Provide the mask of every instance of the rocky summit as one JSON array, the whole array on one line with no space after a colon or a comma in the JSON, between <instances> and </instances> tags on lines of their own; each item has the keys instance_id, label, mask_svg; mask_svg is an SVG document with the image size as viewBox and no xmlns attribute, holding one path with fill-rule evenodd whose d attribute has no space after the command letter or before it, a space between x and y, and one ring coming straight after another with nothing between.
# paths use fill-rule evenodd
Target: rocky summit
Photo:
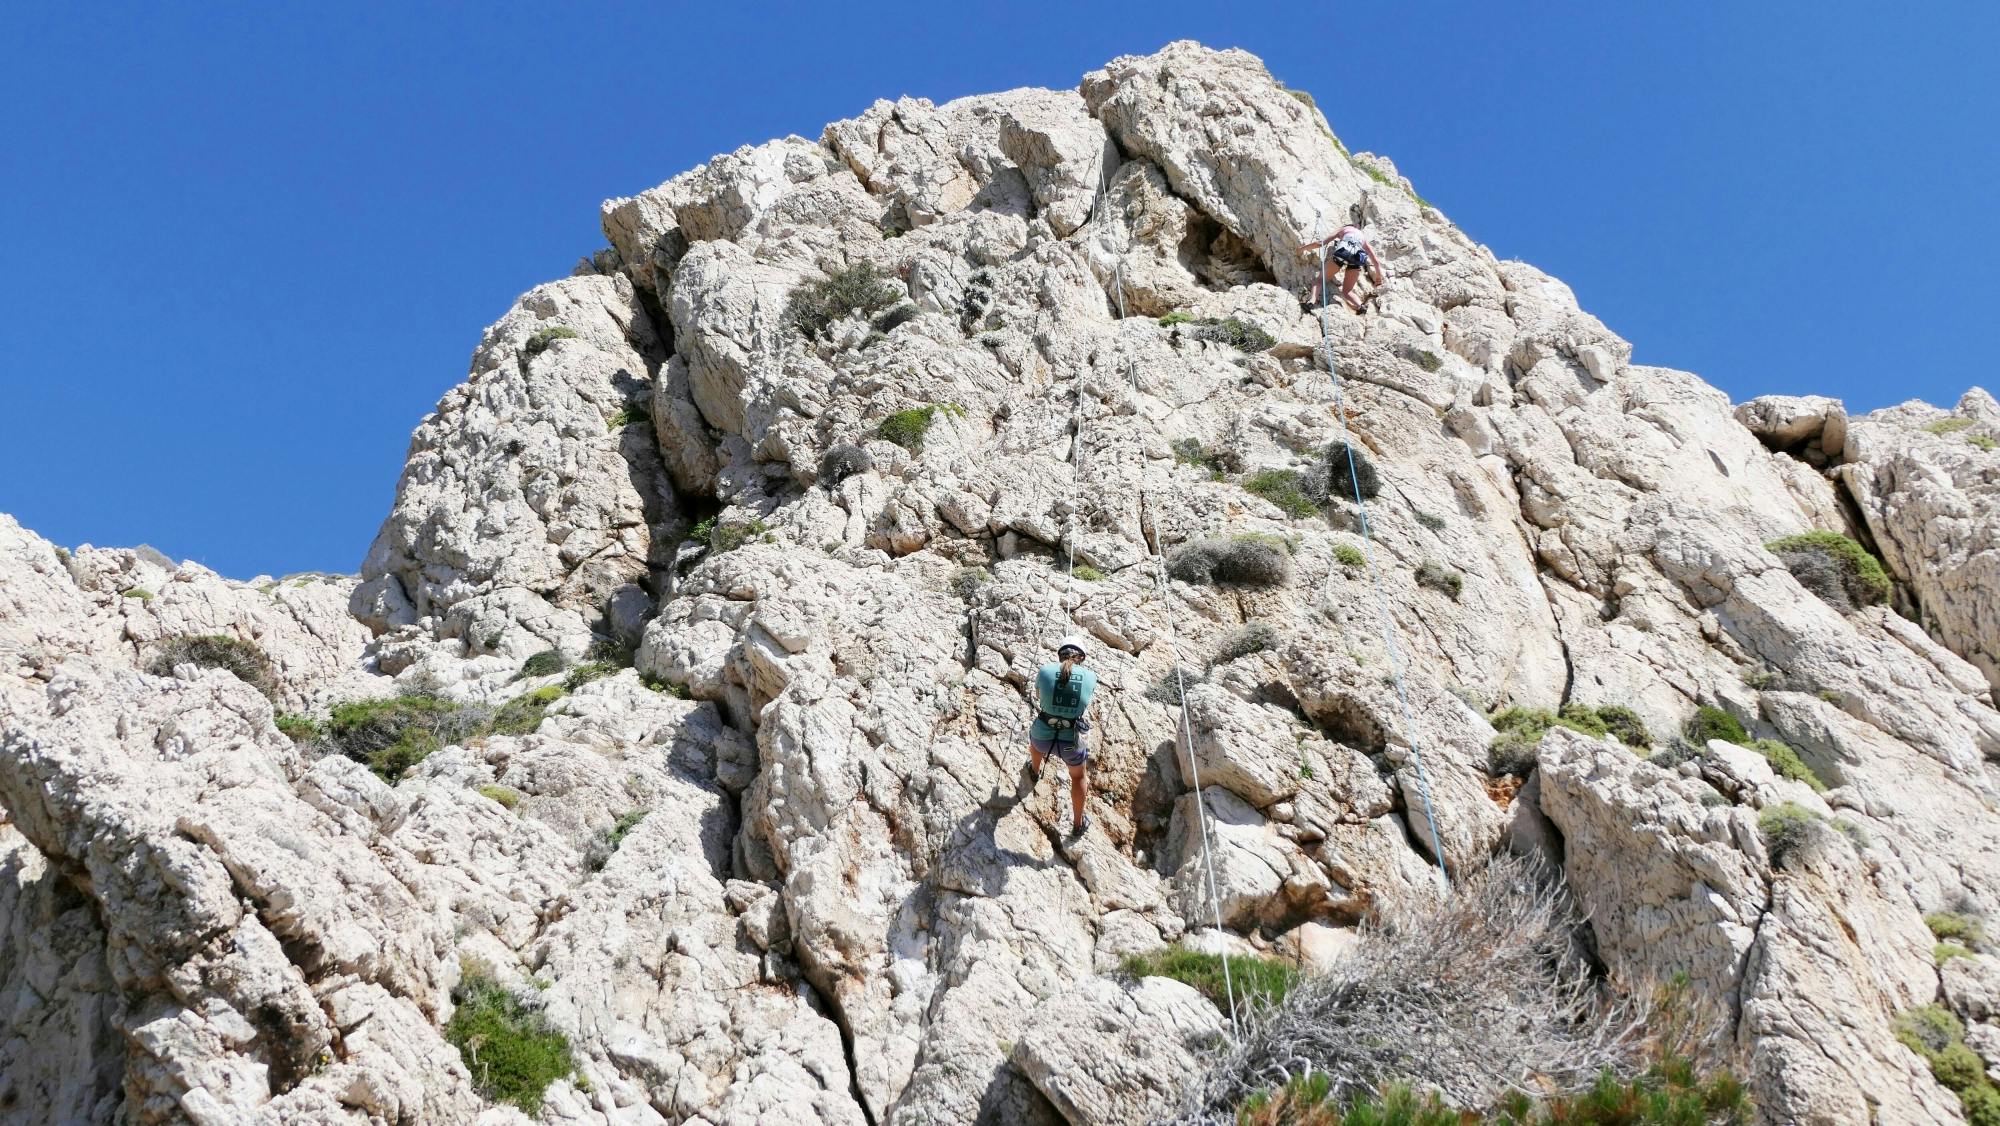
<instances>
[{"instance_id":1,"label":"rocky summit","mask_svg":"<svg viewBox=\"0 0 2000 1126\"><path fill-rule=\"evenodd\" d=\"M1538 857L1585 921L1576 936L1606 997L1682 985L1714 1012L1713 1057L1744 1082L1763 1123L1978 1123L1999 1072L2000 740L2000 403L1975 388L1948 411L1916 402L1856 417L1824 397L1731 401L1693 374L1645 366L1556 279L1468 238L1383 157L1347 151L1308 95L1282 87L1253 56L1183 42L1090 72L1076 89L878 103L822 132L743 148L602 209L609 247L522 298L485 332L467 375L416 428L394 502L357 575L233 581L146 550L59 548L0 516L0 1120L11 1123L1147 1123L1209 1114L1190 1093L1234 1036L1230 1015L1158 955L1241 955L1236 967L1336 974L1393 919L1449 899L1499 855ZM1031 682L1062 636L1081 635L1097 675L1088 831L1072 836L1065 780L1026 772ZM1362 313L1303 308L1318 262L1298 248L1351 221L1365 226L1390 276Z\"/></svg>"}]
</instances>

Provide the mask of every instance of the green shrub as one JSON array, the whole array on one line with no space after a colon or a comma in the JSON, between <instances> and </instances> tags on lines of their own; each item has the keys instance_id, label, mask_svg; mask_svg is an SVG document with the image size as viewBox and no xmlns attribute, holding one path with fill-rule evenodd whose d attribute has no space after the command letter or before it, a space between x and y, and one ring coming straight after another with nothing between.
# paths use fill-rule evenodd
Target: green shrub
<instances>
[{"instance_id":1,"label":"green shrub","mask_svg":"<svg viewBox=\"0 0 2000 1126\"><path fill-rule=\"evenodd\" d=\"M1636 748L1650 748L1652 744L1650 732L1637 714L1631 708L1620 705L1602 705L1594 709L1595 716L1610 734L1626 745Z\"/></svg>"},{"instance_id":2,"label":"green shrub","mask_svg":"<svg viewBox=\"0 0 2000 1126\"><path fill-rule=\"evenodd\" d=\"M1609 726L1600 717L1596 709L1574 703L1562 705L1553 724L1565 727L1593 738L1601 738L1609 733Z\"/></svg>"},{"instance_id":3,"label":"green shrub","mask_svg":"<svg viewBox=\"0 0 2000 1126\"><path fill-rule=\"evenodd\" d=\"M631 810L620 816L613 825L604 829L586 850L585 859L586 867L591 871L601 871L626 838L646 817L649 811L643 808Z\"/></svg>"},{"instance_id":4,"label":"green shrub","mask_svg":"<svg viewBox=\"0 0 2000 1126\"><path fill-rule=\"evenodd\" d=\"M753 518L745 521L736 521L712 527L708 539L713 553L719 555L735 550L768 534L769 528L761 518Z\"/></svg>"},{"instance_id":5,"label":"green shrub","mask_svg":"<svg viewBox=\"0 0 2000 1126\"><path fill-rule=\"evenodd\" d=\"M1336 441L1326 448L1317 462L1301 479L1301 489L1314 501L1323 504L1339 501L1368 500L1380 495L1380 477L1365 450L1349 443Z\"/></svg>"},{"instance_id":6,"label":"green shrub","mask_svg":"<svg viewBox=\"0 0 2000 1126\"><path fill-rule=\"evenodd\" d=\"M1941 942L1935 944L1933 948L1934 963L1941 967L1954 958L1973 956L1974 952L1966 947L1955 942Z\"/></svg>"},{"instance_id":7,"label":"green shrub","mask_svg":"<svg viewBox=\"0 0 2000 1126\"><path fill-rule=\"evenodd\" d=\"M1242 482L1242 488L1269 501L1295 520L1317 514L1318 506L1302 491L1300 474L1288 469L1269 469L1258 472Z\"/></svg>"},{"instance_id":8,"label":"green shrub","mask_svg":"<svg viewBox=\"0 0 2000 1126\"><path fill-rule=\"evenodd\" d=\"M1766 758L1780 777L1804 783L1817 793L1824 793L1827 787L1789 745L1774 739L1758 739L1748 744Z\"/></svg>"},{"instance_id":9,"label":"green shrub","mask_svg":"<svg viewBox=\"0 0 2000 1126\"><path fill-rule=\"evenodd\" d=\"M1853 539L1832 531L1813 531L1772 541L1764 545L1815 594L1830 601L1827 582L1821 575L1832 572L1846 598L1859 607L1887 602L1892 589L1892 583L1880 561Z\"/></svg>"},{"instance_id":10,"label":"green shrub","mask_svg":"<svg viewBox=\"0 0 2000 1126\"><path fill-rule=\"evenodd\" d=\"M1750 745L1750 739L1742 724L1731 714L1718 708L1704 705L1699 707L1685 730L1686 737L1698 748L1705 747L1710 740L1717 740L1745 746Z\"/></svg>"},{"instance_id":11,"label":"green shrub","mask_svg":"<svg viewBox=\"0 0 2000 1126\"><path fill-rule=\"evenodd\" d=\"M522 794L508 787L491 784L482 784L475 788L480 795L501 805L510 810L515 809L523 798Z\"/></svg>"},{"instance_id":12,"label":"green shrub","mask_svg":"<svg viewBox=\"0 0 2000 1126\"><path fill-rule=\"evenodd\" d=\"M1972 434L1966 436L1965 440L1970 444L1985 452L1992 452L2000 448L2000 442L1994 438L1983 434Z\"/></svg>"},{"instance_id":13,"label":"green shrub","mask_svg":"<svg viewBox=\"0 0 2000 1126\"><path fill-rule=\"evenodd\" d=\"M1615 705L1592 707L1572 703L1563 706L1559 713L1512 705L1489 719L1498 734L1489 747L1489 770L1494 775L1524 776L1536 765L1536 750L1544 734L1553 727L1562 727L1592 738L1602 738L1609 733L1631 748L1650 747L1651 739L1644 725L1630 709Z\"/></svg>"},{"instance_id":14,"label":"green shrub","mask_svg":"<svg viewBox=\"0 0 2000 1126\"><path fill-rule=\"evenodd\" d=\"M1954 417L1937 420L1924 425L1922 429L1927 432L1936 435L1947 435L1967 429L1977 424L1977 419Z\"/></svg>"},{"instance_id":15,"label":"green shrub","mask_svg":"<svg viewBox=\"0 0 2000 1126\"><path fill-rule=\"evenodd\" d=\"M1104 582L1108 577L1105 572L1094 566L1087 564L1074 567L1072 573L1075 578L1091 582Z\"/></svg>"},{"instance_id":16,"label":"green shrub","mask_svg":"<svg viewBox=\"0 0 2000 1126\"><path fill-rule=\"evenodd\" d=\"M488 709L421 694L346 702L332 707L323 739L329 750L364 763L379 776L393 785L406 771L443 746L461 742L484 733L494 714Z\"/></svg>"},{"instance_id":17,"label":"green shrub","mask_svg":"<svg viewBox=\"0 0 2000 1126\"><path fill-rule=\"evenodd\" d=\"M1463 587L1463 577L1461 573L1433 560L1424 560L1415 573L1415 579L1418 585L1437 590L1456 600L1460 597Z\"/></svg>"},{"instance_id":18,"label":"green shrub","mask_svg":"<svg viewBox=\"0 0 2000 1126\"><path fill-rule=\"evenodd\" d=\"M295 743L310 743L322 737L321 727L309 716L294 713L280 712L275 715L275 723L278 729Z\"/></svg>"},{"instance_id":19,"label":"green shrub","mask_svg":"<svg viewBox=\"0 0 2000 1126\"><path fill-rule=\"evenodd\" d=\"M831 325L854 314L872 315L904 296L901 287L890 283L869 262L857 262L824 279L802 282L790 293L785 320L809 340L818 340Z\"/></svg>"},{"instance_id":20,"label":"green shrub","mask_svg":"<svg viewBox=\"0 0 2000 1126\"><path fill-rule=\"evenodd\" d=\"M876 332L885 335L918 316L920 311L914 303L903 302L874 317L871 321L871 328Z\"/></svg>"},{"instance_id":21,"label":"green shrub","mask_svg":"<svg viewBox=\"0 0 2000 1126\"><path fill-rule=\"evenodd\" d=\"M608 431L615 432L633 424L645 423L650 425L651 415L643 405L635 404L627 404L612 415L607 422Z\"/></svg>"},{"instance_id":22,"label":"green shrub","mask_svg":"<svg viewBox=\"0 0 2000 1126\"><path fill-rule=\"evenodd\" d=\"M880 423L878 429L879 436L914 453L921 453L925 436L935 421L938 410L936 404L905 410L891 414Z\"/></svg>"},{"instance_id":23,"label":"green shrub","mask_svg":"<svg viewBox=\"0 0 2000 1126\"><path fill-rule=\"evenodd\" d=\"M132 587L121 591L121 597L137 599L141 601L150 601L155 597L153 593L139 587Z\"/></svg>"},{"instance_id":24,"label":"green shrub","mask_svg":"<svg viewBox=\"0 0 2000 1126\"><path fill-rule=\"evenodd\" d=\"M483 971L469 967L453 995L457 1008L446 1027L446 1037L458 1050L479 1092L489 1100L509 1103L531 1116L539 1115L547 1086L574 1073L575 1067L568 1039L551 1025L543 1013L517 997Z\"/></svg>"},{"instance_id":25,"label":"green shrub","mask_svg":"<svg viewBox=\"0 0 2000 1126\"><path fill-rule=\"evenodd\" d=\"M641 683L648 689L655 692L662 692L681 700L691 700L691 692L685 684L672 682L650 674L641 673Z\"/></svg>"},{"instance_id":26,"label":"green shrub","mask_svg":"<svg viewBox=\"0 0 2000 1126\"><path fill-rule=\"evenodd\" d=\"M489 733L503 735L525 735L537 729L546 716L547 708L565 695L565 689L559 685L549 685L521 694L503 705L494 715L488 728Z\"/></svg>"},{"instance_id":27,"label":"green shrub","mask_svg":"<svg viewBox=\"0 0 2000 1126\"><path fill-rule=\"evenodd\" d=\"M1162 327L1168 327L1191 322L1194 318L1188 312L1176 310L1168 313L1158 319L1158 324Z\"/></svg>"},{"instance_id":28,"label":"green shrub","mask_svg":"<svg viewBox=\"0 0 2000 1126\"><path fill-rule=\"evenodd\" d=\"M1816 812L1792 802L1783 802L1765 808L1760 814L1758 824L1773 865L1781 865L1785 860L1811 841L1822 818Z\"/></svg>"},{"instance_id":29,"label":"green shrub","mask_svg":"<svg viewBox=\"0 0 2000 1126\"><path fill-rule=\"evenodd\" d=\"M207 634L176 636L160 641L145 671L157 676L171 676L177 666L188 664L222 670L231 674L268 698L275 698L276 688L274 673L269 659L256 644L226 635Z\"/></svg>"},{"instance_id":30,"label":"green shrub","mask_svg":"<svg viewBox=\"0 0 2000 1126\"><path fill-rule=\"evenodd\" d=\"M1436 373L1443 366L1441 358L1434 353L1423 349L1410 349L1404 356L1427 373Z\"/></svg>"},{"instance_id":31,"label":"green shrub","mask_svg":"<svg viewBox=\"0 0 2000 1126\"><path fill-rule=\"evenodd\" d=\"M614 661L592 661L578 666L571 670L565 678L562 686L565 691L572 692L591 682L615 674L627 665Z\"/></svg>"},{"instance_id":32,"label":"green shrub","mask_svg":"<svg viewBox=\"0 0 2000 1126\"><path fill-rule=\"evenodd\" d=\"M1261 328L1233 317L1221 319L1206 318L1199 321L1193 333L1197 339L1227 345L1243 352L1252 354L1268 351L1276 342L1275 338Z\"/></svg>"},{"instance_id":33,"label":"green shrub","mask_svg":"<svg viewBox=\"0 0 2000 1126\"><path fill-rule=\"evenodd\" d=\"M532 356L541 354L557 340L579 338L577 331L567 326L556 325L542 328L527 338L524 347L526 354Z\"/></svg>"},{"instance_id":34,"label":"green shrub","mask_svg":"<svg viewBox=\"0 0 2000 1126\"><path fill-rule=\"evenodd\" d=\"M1986 940L1983 917L1966 912L1942 911L1927 914L1924 918L1926 925L1937 939L1944 941L1956 941L1973 948L1983 947Z\"/></svg>"},{"instance_id":35,"label":"green shrub","mask_svg":"<svg viewBox=\"0 0 2000 1126\"><path fill-rule=\"evenodd\" d=\"M1353 568L1359 568L1365 566L1366 560L1362 551L1350 544L1344 543L1337 543L1332 550L1334 559L1344 567Z\"/></svg>"},{"instance_id":36,"label":"green shrub","mask_svg":"<svg viewBox=\"0 0 2000 1126\"><path fill-rule=\"evenodd\" d=\"M2000 1126L2000 1091L1986 1076L1983 1064L1964 1042L1964 1027L1956 1016L1940 1005L1931 1004L1907 1010L1897 1016L1892 1026L1896 1039L1926 1061L1936 1081L1959 1096L1967 1121L1975 1126Z\"/></svg>"},{"instance_id":37,"label":"green shrub","mask_svg":"<svg viewBox=\"0 0 2000 1126\"><path fill-rule=\"evenodd\" d=\"M1125 974L1135 978L1156 976L1170 978L1191 986L1221 1008L1226 1008L1228 992L1225 988L1224 957L1170 946L1148 954L1127 956L1122 965ZM1229 954L1227 961L1229 981L1240 1004L1260 1009L1280 1003L1299 973L1288 964L1277 960Z\"/></svg>"},{"instance_id":38,"label":"green shrub","mask_svg":"<svg viewBox=\"0 0 2000 1126\"><path fill-rule=\"evenodd\" d=\"M1212 473L1220 473L1225 469L1224 458L1219 454L1209 451L1198 438L1189 437L1172 442L1172 448L1177 465L1191 465L1206 469Z\"/></svg>"},{"instance_id":39,"label":"green shrub","mask_svg":"<svg viewBox=\"0 0 2000 1126\"><path fill-rule=\"evenodd\" d=\"M712 546L711 541L718 518L711 516L695 523L690 528L686 536L686 540L708 546Z\"/></svg>"},{"instance_id":40,"label":"green shrub","mask_svg":"<svg viewBox=\"0 0 2000 1126\"><path fill-rule=\"evenodd\" d=\"M1834 828L1839 831L1850 840L1857 849L1864 850L1872 846L1872 840L1864 827L1854 821L1844 818L1836 818L1832 823Z\"/></svg>"},{"instance_id":41,"label":"green shrub","mask_svg":"<svg viewBox=\"0 0 2000 1126\"><path fill-rule=\"evenodd\" d=\"M559 650L549 649L534 654L525 660L516 679L546 676L562 671L566 661Z\"/></svg>"},{"instance_id":42,"label":"green shrub","mask_svg":"<svg viewBox=\"0 0 2000 1126\"><path fill-rule=\"evenodd\" d=\"M1213 539L1193 542L1176 549L1167 559L1168 574L1178 580L1200 585L1226 585L1263 588L1281 587L1290 581L1292 574L1290 555L1283 545L1262 537L1240 536L1227 540Z\"/></svg>"},{"instance_id":43,"label":"green shrub","mask_svg":"<svg viewBox=\"0 0 2000 1126\"><path fill-rule=\"evenodd\" d=\"M1278 633L1270 625L1260 622L1254 622L1231 633L1224 638L1211 662L1211 666L1227 663L1255 653L1270 651L1278 642Z\"/></svg>"},{"instance_id":44,"label":"green shrub","mask_svg":"<svg viewBox=\"0 0 2000 1126\"><path fill-rule=\"evenodd\" d=\"M954 595L965 601L970 601L981 587L992 580L990 572L981 567L962 567L954 575L949 584L949 588Z\"/></svg>"}]
</instances>

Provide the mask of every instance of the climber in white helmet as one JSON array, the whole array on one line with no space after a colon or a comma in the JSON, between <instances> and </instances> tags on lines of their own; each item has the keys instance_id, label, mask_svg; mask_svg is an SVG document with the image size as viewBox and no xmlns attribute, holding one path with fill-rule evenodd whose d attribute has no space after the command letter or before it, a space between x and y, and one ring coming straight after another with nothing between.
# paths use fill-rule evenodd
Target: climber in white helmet
<instances>
[{"instance_id":1,"label":"climber in white helmet","mask_svg":"<svg viewBox=\"0 0 2000 1126\"><path fill-rule=\"evenodd\" d=\"M1072 836L1081 836L1090 826L1085 810L1088 787L1086 772L1088 751L1082 737L1091 725L1082 717L1090 705L1098 683L1094 671L1082 666L1087 651L1080 636L1064 637L1057 645L1058 662L1043 664L1036 677L1037 716L1030 729L1031 771L1038 781L1047 755L1058 755L1068 768L1073 811Z\"/></svg>"},{"instance_id":2,"label":"climber in white helmet","mask_svg":"<svg viewBox=\"0 0 2000 1126\"><path fill-rule=\"evenodd\" d=\"M1349 223L1325 239L1304 244L1300 248L1301 252L1309 253L1323 250L1322 271L1316 276L1307 310L1323 302L1325 288L1337 267L1342 270L1340 292L1344 303L1355 313L1362 313L1366 299L1358 299L1352 294L1364 269L1377 291L1384 285L1385 277L1379 258L1363 227Z\"/></svg>"}]
</instances>

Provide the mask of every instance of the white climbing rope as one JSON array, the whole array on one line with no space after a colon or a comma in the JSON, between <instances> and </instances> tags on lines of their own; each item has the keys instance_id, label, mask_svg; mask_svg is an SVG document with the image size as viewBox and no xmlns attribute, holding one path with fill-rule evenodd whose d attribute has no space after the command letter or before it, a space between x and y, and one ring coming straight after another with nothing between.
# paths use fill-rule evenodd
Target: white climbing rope
<instances>
[{"instance_id":1,"label":"white climbing rope","mask_svg":"<svg viewBox=\"0 0 2000 1126\"><path fill-rule=\"evenodd\" d=\"M1200 778L1194 735L1186 704L1185 663L1182 658L1170 603L1165 561L1156 551L1151 555L1157 591L1167 609L1165 616L1180 714L1176 732L1189 766L1207 892L1218 942L1227 941L1220 910L1220 897L1208 827L1208 812ZM1222 966L1229 1017L1233 1034L1241 1036L1241 1026L1230 958L1225 946L1219 956ZM1122 259L1114 259L1112 272L1114 296L1119 319L1123 321L1127 315L1122 278ZM1110 164L1106 160L1101 167L1101 192L1094 211L1101 217L1110 200ZM1080 418L1074 427L1073 441L1080 440L1082 430ZM1138 380L1136 363L1130 371L1135 390ZM1074 552L1072 540L1069 547L1072 576Z\"/></svg>"},{"instance_id":2,"label":"white climbing rope","mask_svg":"<svg viewBox=\"0 0 2000 1126\"><path fill-rule=\"evenodd\" d=\"M1371 530L1366 501L1362 494L1352 437L1348 429L1344 409L1344 381L1339 377L1326 312L1328 284L1325 247L1322 243L1318 251L1319 326L1322 334L1322 351L1335 393L1335 414L1340 442L1347 457L1350 482L1353 486L1363 543L1364 562L1370 575L1376 597L1380 629L1395 684L1403 727L1402 734L1416 769L1437 867L1447 886L1451 884L1444 854L1445 848L1435 818L1431 792L1408 699L1400 651L1381 576L1374 562ZM1328 574L1328 593L1331 598L1332 569Z\"/></svg>"}]
</instances>

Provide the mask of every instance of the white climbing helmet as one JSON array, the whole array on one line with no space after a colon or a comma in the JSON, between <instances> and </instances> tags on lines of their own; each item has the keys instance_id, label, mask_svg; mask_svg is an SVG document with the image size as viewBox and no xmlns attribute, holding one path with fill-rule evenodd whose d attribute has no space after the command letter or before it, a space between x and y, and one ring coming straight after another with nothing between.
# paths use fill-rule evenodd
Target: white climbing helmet
<instances>
[{"instance_id":1,"label":"white climbing helmet","mask_svg":"<svg viewBox=\"0 0 2000 1126\"><path fill-rule=\"evenodd\" d=\"M1084 659L1087 655L1087 649L1082 637L1078 635L1069 635L1061 639L1056 646L1056 651L1059 659L1065 651L1073 649L1078 653L1078 659Z\"/></svg>"}]
</instances>

